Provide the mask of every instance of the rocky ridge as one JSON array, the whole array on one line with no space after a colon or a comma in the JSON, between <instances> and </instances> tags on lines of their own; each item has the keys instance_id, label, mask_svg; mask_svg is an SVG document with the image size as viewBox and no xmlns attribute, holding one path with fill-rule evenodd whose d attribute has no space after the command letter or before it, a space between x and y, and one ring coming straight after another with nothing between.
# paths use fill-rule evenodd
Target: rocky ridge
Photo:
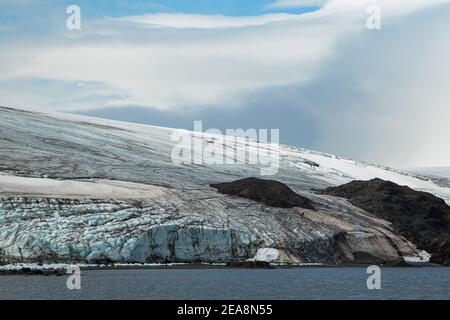
<instances>
[{"instance_id":1,"label":"rocky ridge","mask_svg":"<svg viewBox=\"0 0 450 320\"><path fill-rule=\"evenodd\" d=\"M400 186L394 183L378 179L374 179L369 181L355 181L336 187L330 187L323 191L323 194L346 198L353 204L380 218L391 222L395 231L417 245L420 248L432 254L432 262L439 264L450 265L450 208L443 200L428 193L416 191L406 186Z\"/></svg>"}]
</instances>

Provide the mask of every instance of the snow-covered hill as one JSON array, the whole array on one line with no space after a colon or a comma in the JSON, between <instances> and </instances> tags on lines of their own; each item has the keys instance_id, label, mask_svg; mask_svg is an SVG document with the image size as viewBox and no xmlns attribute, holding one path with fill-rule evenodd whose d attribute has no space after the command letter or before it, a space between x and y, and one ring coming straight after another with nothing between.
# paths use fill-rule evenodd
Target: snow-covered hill
<instances>
[{"instance_id":1,"label":"snow-covered hill","mask_svg":"<svg viewBox=\"0 0 450 320\"><path fill-rule=\"evenodd\" d=\"M361 255L385 262L397 262L402 256L418 257L418 250L409 242L395 234L387 222L373 217L342 199L317 194L314 190L342 184L356 179L367 180L376 177L437 195L450 203L450 189L413 174L289 146L279 146L279 170L275 175L263 177L280 181L314 202L317 211L298 208L286 209L270 207L253 201L219 194L209 184L259 176L264 165L234 164L176 164L171 157L177 142L172 140L174 132L179 136L189 136L206 148L215 137L187 131L126 123L65 114L43 114L38 112L0 107L0 261L53 262L223 262L258 258L280 262L317 263L345 263L357 260ZM224 148L243 152L251 143L257 150L272 149L272 145L240 139L225 139ZM236 157L227 152L226 157Z\"/></svg>"},{"instance_id":2,"label":"snow-covered hill","mask_svg":"<svg viewBox=\"0 0 450 320\"><path fill-rule=\"evenodd\" d=\"M450 167L423 167L421 168L416 168L408 169L408 171L417 176L419 176L427 180L431 180L437 184L438 185L446 187L450 187Z\"/></svg>"}]
</instances>

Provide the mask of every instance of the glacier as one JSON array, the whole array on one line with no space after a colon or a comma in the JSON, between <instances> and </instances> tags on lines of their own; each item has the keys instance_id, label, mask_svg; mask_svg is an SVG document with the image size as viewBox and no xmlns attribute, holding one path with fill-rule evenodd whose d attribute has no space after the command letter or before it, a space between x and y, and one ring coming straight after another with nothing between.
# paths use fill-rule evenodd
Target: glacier
<instances>
[{"instance_id":1,"label":"glacier","mask_svg":"<svg viewBox=\"0 0 450 320\"><path fill-rule=\"evenodd\" d=\"M317 210L297 208L276 208L246 199L220 194L210 184L260 176L262 166L242 163L230 165L173 163L171 155L176 143L171 138L174 133L187 136L206 146L213 137L185 130L142 125L61 113L44 113L33 110L0 107L0 263L78 263L83 264L118 263L222 263L251 260L291 264L333 264L374 263L397 264L404 260L423 261L424 253L412 243L394 232L389 222L379 219L352 205L344 199L319 194L314 191L356 180L368 180L376 177L436 195L450 204L450 188L414 173L355 161L327 154L290 146L279 145L279 171L269 178L284 183L297 193L311 200ZM225 147L244 153L249 141L243 138L225 139ZM257 148L269 148L266 144L257 142Z\"/></svg>"}]
</instances>

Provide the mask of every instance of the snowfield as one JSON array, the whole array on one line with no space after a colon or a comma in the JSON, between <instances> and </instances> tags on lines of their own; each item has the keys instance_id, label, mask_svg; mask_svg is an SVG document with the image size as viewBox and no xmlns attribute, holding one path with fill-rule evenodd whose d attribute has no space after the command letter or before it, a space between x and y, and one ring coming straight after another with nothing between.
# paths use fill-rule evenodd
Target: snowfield
<instances>
[{"instance_id":1,"label":"snowfield","mask_svg":"<svg viewBox=\"0 0 450 320\"><path fill-rule=\"evenodd\" d=\"M408 171L415 175L420 176L427 180L430 180L439 185L447 188L450 187L450 167L424 167L420 168L416 168L408 169Z\"/></svg>"},{"instance_id":2,"label":"snowfield","mask_svg":"<svg viewBox=\"0 0 450 320\"><path fill-rule=\"evenodd\" d=\"M162 187L129 182L99 179L79 180L75 181L67 180L59 180L44 178L31 178L21 177L0 173L0 194L5 195L21 195L31 197L42 197L80 199L88 199L92 198L99 199L142 199L163 198L169 189Z\"/></svg>"},{"instance_id":3,"label":"snowfield","mask_svg":"<svg viewBox=\"0 0 450 320\"><path fill-rule=\"evenodd\" d=\"M411 261L423 261L425 255L411 243L393 232L388 222L375 218L344 200L317 194L314 190L358 180L368 180L376 177L437 195L450 204L450 188L410 173L340 158L331 155L283 145L279 147L279 171L272 176L261 177L281 181L298 193L314 201L317 211L298 208L284 209L271 207L245 199L222 195L208 185L250 177L260 177L262 165L234 164L175 164L170 157L177 142L172 140L173 134L188 136L205 147L218 137L181 130L142 125L64 114L44 114L33 111L0 107L0 262L43 263L221 263L233 261L258 260L287 263L357 263L360 256L392 264L406 257ZM267 144L239 138L226 138L220 147L237 153L227 152L225 157L232 159L252 145L258 150L274 148Z\"/></svg>"}]
</instances>

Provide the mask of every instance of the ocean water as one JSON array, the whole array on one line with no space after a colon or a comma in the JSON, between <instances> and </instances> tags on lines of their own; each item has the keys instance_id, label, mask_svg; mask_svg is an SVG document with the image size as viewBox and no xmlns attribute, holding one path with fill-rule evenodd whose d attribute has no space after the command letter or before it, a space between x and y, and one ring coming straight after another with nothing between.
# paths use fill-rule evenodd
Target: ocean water
<instances>
[{"instance_id":1,"label":"ocean water","mask_svg":"<svg viewBox=\"0 0 450 320\"><path fill-rule=\"evenodd\" d=\"M120 270L101 270L81 271L81 290L68 290L66 283L69 276L0 276L0 299L210 299L363 299L450 299L450 268L381 268L381 290L369 290L366 283L368 276L365 268L292 268L290 269L142 269Z\"/></svg>"}]
</instances>

